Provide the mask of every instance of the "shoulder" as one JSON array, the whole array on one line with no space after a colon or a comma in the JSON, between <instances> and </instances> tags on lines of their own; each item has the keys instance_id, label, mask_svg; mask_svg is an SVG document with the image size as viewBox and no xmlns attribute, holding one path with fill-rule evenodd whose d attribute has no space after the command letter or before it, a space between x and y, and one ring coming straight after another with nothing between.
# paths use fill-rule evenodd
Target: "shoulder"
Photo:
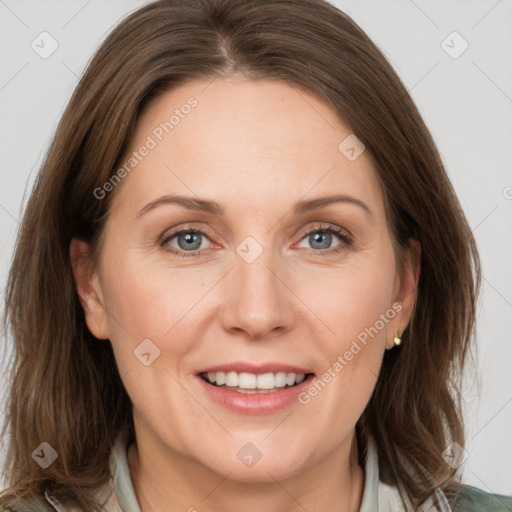
<instances>
[{"instance_id":1,"label":"shoulder","mask_svg":"<svg viewBox=\"0 0 512 512\"><path fill-rule=\"evenodd\" d=\"M476 487L465 484L460 484L453 508L453 512L470 512L474 511L499 512L505 512L512 511L512 495L505 495L488 493Z\"/></svg>"}]
</instances>

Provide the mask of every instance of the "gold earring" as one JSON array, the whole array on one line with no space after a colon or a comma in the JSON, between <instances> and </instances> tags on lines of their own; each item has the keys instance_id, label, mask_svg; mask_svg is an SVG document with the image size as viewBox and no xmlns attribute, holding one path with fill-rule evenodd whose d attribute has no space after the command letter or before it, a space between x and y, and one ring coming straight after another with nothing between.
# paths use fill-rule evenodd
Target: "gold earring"
<instances>
[{"instance_id":1,"label":"gold earring","mask_svg":"<svg viewBox=\"0 0 512 512\"><path fill-rule=\"evenodd\" d=\"M402 335L398 334L398 328L397 330L396 328L395 333L393 340L395 345L396 346L400 345L401 341L401 336Z\"/></svg>"}]
</instances>

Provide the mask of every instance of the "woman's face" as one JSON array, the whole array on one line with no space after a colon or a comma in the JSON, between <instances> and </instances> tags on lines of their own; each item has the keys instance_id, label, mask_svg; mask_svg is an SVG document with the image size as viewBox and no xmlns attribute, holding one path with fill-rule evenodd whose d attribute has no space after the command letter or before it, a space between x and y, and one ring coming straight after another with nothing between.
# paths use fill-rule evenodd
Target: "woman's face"
<instances>
[{"instance_id":1,"label":"woman's face","mask_svg":"<svg viewBox=\"0 0 512 512\"><path fill-rule=\"evenodd\" d=\"M393 345L394 329L403 330L407 324L416 281L413 264L398 274L381 192L369 158L348 129L322 101L299 89L277 81L250 81L237 75L229 79L190 82L160 96L144 111L125 159L136 165L113 188L112 208L105 228L99 263L87 286L78 283L91 333L112 343L120 375L132 401L137 436L168 454L177 454L221 474L248 481L285 478L312 466L352 438L354 427L374 389L385 348ZM264 387L282 386L291 373L312 374L297 386L257 394L224 389L206 383L199 374L207 369L216 377L224 369L230 384L239 372L242 391L259 382ZM187 202L170 202L172 196L187 196ZM337 196L339 201L317 201ZM185 228L190 234L175 234Z\"/></svg>"}]
</instances>

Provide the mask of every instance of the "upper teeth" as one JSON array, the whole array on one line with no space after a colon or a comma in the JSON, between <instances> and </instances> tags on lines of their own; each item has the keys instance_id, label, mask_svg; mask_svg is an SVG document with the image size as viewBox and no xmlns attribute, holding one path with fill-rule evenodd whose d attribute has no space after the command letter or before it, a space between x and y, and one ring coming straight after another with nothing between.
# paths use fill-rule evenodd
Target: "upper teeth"
<instances>
[{"instance_id":1,"label":"upper teeth","mask_svg":"<svg viewBox=\"0 0 512 512\"><path fill-rule=\"evenodd\" d=\"M267 389L280 388L287 385L290 386L298 384L304 380L305 374L288 373L284 372L258 374L258 375L245 372L239 373L232 371L230 372L210 372L202 374L207 378L209 382L232 387L237 387L245 389Z\"/></svg>"}]
</instances>

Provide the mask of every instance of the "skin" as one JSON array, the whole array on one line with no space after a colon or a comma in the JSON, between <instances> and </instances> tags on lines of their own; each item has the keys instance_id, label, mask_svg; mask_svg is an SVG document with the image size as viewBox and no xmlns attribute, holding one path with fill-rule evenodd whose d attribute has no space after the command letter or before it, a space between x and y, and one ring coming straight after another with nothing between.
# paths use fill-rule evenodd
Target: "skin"
<instances>
[{"instance_id":1,"label":"skin","mask_svg":"<svg viewBox=\"0 0 512 512\"><path fill-rule=\"evenodd\" d=\"M94 266L87 257L87 244L74 239L70 249L77 290L85 309L88 328L96 338L111 340L121 377L133 404L136 442L128 448L128 460L136 494L143 511L172 510L275 512L359 510L364 486L364 461L358 461L354 428L374 389L385 349L392 347L395 329L402 333L409 321L419 275L419 246L411 242L403 270L398 270L380 188L367 152L350 162L337 147L352 132L326 105L314 96L280 81L251 81L237 74L227 79L188 82L154 100L141 116L128 154L141 147L155 128L193 95L199 104L159 143L115 189L112 206L105 228L98 265ZM298 402L273 414L241 415L208 399L195 375L200 368L236 361L259 363L275 361L301 366L320 376L349 349L355 338L398 302L402 308L306 406ZM151 201L170 193L214 199L226 210L222 217L169 204L158 206L137 217L138 212ZM291 214L293 202L337 194L349 195L365 203L372 213L353 203L334 203L320 210L298 215ZM186 252L186 241L175 236L162 247L158 238L182 227L202 229L200 255L181 258L170 251ZM133 354L137 346L148 337L160 349L160 356L146 367ZM250 265L235 250L248 235L256 239L264 252ZM329 241L315 241L318 223L339 227L353 238L350 247L334 233ZM251 441L263 455L251 469L240 462L236 453ZM342 251L328 254L328 250L340 247Z\"/></svg>"}]
</instances>

